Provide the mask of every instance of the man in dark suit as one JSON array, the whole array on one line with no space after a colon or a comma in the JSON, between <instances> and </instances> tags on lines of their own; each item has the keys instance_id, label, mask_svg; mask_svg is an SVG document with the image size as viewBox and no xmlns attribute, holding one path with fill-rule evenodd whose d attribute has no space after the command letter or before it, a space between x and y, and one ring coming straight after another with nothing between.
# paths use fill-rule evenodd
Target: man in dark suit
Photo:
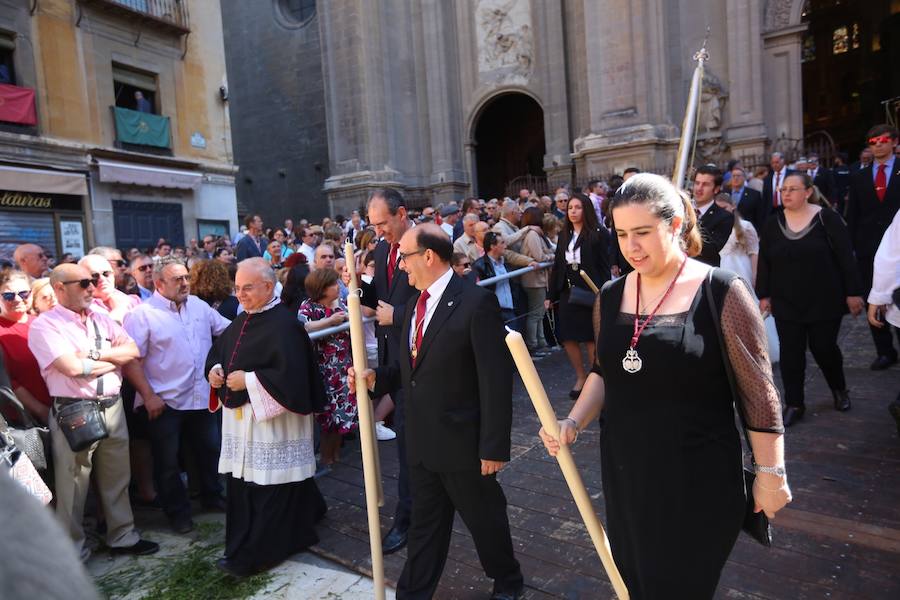
<instances>
[{"instance_id":1,"label":"man in dark suit","mask_svg":"<svg viewBox=\"0 0 900 600\"><path fill-rule=\"evenodd\" d=\"M812 178L813 183L832 206L838 205L837 186L832 170L820 166L819 161L819 155L812 153L807 157L806 167L808 175Z\"/></svg>"},{"instance_id":2,"label":"man in dark suit","mask_svg":"<svg viewBox=\"0 0 900 600\"><path fill-rule=\"evenodd\" d=\"M716 195L720 191L723 177L721 171L713 165L703 165L695 171L693 187L694 202L703 243L701 252L697 259L709 265L718 267L720 263L720 257L719 253L727 242L734 225L734 217L732 213L716 205L714 201Z\"/></svg>"},{"instance_id":3,"label":"man in dark suit","mask_svg":"<svg viewBox=\"0 0 900 600\"><path fill-rule=\"evenodd\" d=\"M268 245L268 240L262 235L263 229L263 221L260 215L252 214L245 217L245 224L248 230L246 234L238 241L235 250L236 260L239 262L247 258L258 257L262 257Z\"/></svg>"},{"instance_id":4,"label":"man in dark suit","mask_svg":"<svg viewBox=\"0 0 900 600\"><path fill-rule=\"evenodd\" d=\"M402 321L401 354L394 363L366 373L367 384L378 394L391 391L402 385L406 394L407 422L407 454L414 499L406 562L397 587L397 599L427 599L433 597L447 557L455 511L459 513L471 533L480 560L488 576L494 579L493 599L518 599L523 587L522 574L513 550L504 494L495 475L510 458L512 407L512 363L503 339L505 334L496 294L462 280L451 269L452 246L449 237L435 224L423 224L403 235L400 242L401 267L409 274L409 283L421 292L416 301L407 304Z\"/></svg>"},{"instance_id":5,"label":"man in dark suit","mask_svg":"<svg viewBox=\"0 0 900 600\"><path fill-rule=\"evenodd\" d=\"M417 291L409 284L406 272L399 268L399 242L402 236L414 224L409 220L403 196L396 189L387 188L374 191L369 197L367 218L381 240L375 248L375 272L374 279L376 306L371 306L377 311L376 335L378 345L379 365L387 365L397 361L401 353L400 329L402 324L393 317L403 315L405 304ZM406 545L412 503L410 494L406 456L406 439L404 435L405 409L404 395L401 389L391 396L395 402L394 425L396 431L399 468L398 479L398 500L392 527L383 540L383 552L388 554L398 551Z\"/></svg>"},{"instance_id":6,"label":"man in dark suit","mask_svg":"<svg viewBox=\"0 0 900 600\"><path fill-rule=\"evenodd\" d=\"M763 225L768 217L775 212L783 209L783 204L781 198L781 189L783 186L785 178L794 171L787 168L783 154L779 152L772 152L770 159L770 172L764 180L762 193L765 215Z\"/></svg>"},{"instance_id":7,"label":"man in dark suit","mask_svg":"<svg viewBox=\"0 0 900 600\"><path fill-rule=\"evenodd\" d=\"M868 167L852 172L847 205L847 222L865 291L863 297L868 297L872 282L874 257L880 242L900 206L900 163L894 155L894 149L898 143L898 129L888 125L877 125L867 133L868 147L873 153L873 161ZM897 351L894 347L890 328L870 326L877 353L877 357L871 366L871 370L884 370L897 362Z\"/></svg>"},{"instance_id":8,"label":"man in dark suit","mask_svg":"<svg viewBox=\"0 0 900 600\"><path fill-rule=\"evenodd\" d=\"M741 166L737 165L732 168L731 175L731 194L733 202L742 218L752 223L758 234L761 234L761 230L766 218L766 210L760 193L746 185L746 174L744 170Z\"/></svg>"}]
</instances>

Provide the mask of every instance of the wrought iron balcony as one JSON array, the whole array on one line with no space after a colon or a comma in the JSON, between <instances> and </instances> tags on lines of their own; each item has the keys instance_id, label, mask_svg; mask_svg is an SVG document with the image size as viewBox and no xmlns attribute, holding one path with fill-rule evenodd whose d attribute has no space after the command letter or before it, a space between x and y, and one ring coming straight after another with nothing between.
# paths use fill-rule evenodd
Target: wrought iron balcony
<instances>
[{"instance_id":1,"label":"wrought iron balcony","mask_svg":"<svg viewBox=\"0 0 900 600\"><path fill-rule=\"evenodd\" d=\"M93 6L107 13L118 14L124 17L141 20L149 25L177 34L186 34L190 32L187 0L78 0L81 4Z\"/></svg>"}]
</instances>

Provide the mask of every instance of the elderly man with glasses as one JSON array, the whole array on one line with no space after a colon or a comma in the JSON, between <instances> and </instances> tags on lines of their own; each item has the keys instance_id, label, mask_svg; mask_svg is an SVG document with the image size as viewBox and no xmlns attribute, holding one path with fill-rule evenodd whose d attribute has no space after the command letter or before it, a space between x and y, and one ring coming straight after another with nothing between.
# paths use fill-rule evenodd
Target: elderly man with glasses
<instances>
[{"instance_id":1,"label":"elderly man with glasses","mask_svg":"<svg viewBox=\"0 0 900 600\"><path fill-rule=\"evenodd\" d=\"M18 246L14 252L13 258L19 269L27 274L32 280L44 277L48 269L49 260L49 256L40 246L31 243L27 243Z\"/></svg>"},{"instance_id":2,"label":"elderly man with glasses","mask_svg":"<svg viewBox=\"0 0 900 600\"><path fill-rule=\"evenodd\" d=\"M94 281L88 268L78 265L66 264L55 267L49 278L60 304L35 318L29 333L28 346L37 361L53 402L50 421L54 465L57 516L68 531L83 561L90 556L82 523L85 502L93 469L100 502L107 524L106 543L114 552L142 555L158 552L158 544L141 539L135 528L128 492L130 478L128 436L120 392L122 367L139 356L137 347L122 327L105 313L94 309ZM57 422L61 409L84 401L97 403L108 432L107 436L80 450L74 450Z\"/></svg>"},{"instance_id":3,"label":"elderly man with glasses","mask_svg":"<svg viewBox=\"0 0 900 600\"><path fill-rule=\"evenodd\" d=\"M81 259L78 264L88 270L95 288L92 308L97 311L104 312L114 319L120 325L124 320L125 315L141 304L140 297L126 294L116 289L115 284L115 272L108 260L98 255L89 254Z\"/></svg>"}]
</instances>

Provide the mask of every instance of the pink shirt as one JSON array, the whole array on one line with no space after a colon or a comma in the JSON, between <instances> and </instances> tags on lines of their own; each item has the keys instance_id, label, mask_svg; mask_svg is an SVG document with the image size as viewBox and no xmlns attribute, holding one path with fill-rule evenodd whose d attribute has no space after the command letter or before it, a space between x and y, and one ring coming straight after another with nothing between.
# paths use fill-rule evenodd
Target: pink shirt
<instances>
[{"instance_id":1,"label":"pink shirt","mask_svg":"<svg viewBox=\"0 0 900 600\"><path fill-rule=\"evenodd\" d=\"M103 301L96 297L92 300L91 310L105 314L113 318L117 323L122 324L126 315L142 304L139 296L132 295L128 295L118 290L113 290L111 296L116 308L112 311Z\"/></svg>"},{"instance_id":2,"label":"pink shirt","mask_svg":"<svg viewBox=\"0 0 900 600\"><path fill-rule=\"evenodd\" d=\"M154 291L153 296L126 315L124 326L127 332L134 340L143 359L143 371L153 391L162 398L169 407L179 410L207 410L209 401L209 385L205 377L205 362L212 344L212 338L221 334L231 323L197 296L189 296L178 311L173 302ZM143 406L143 398L137 393L134 406Z\"/></svg>"},{"instance_id":3,"label":"pink shirt","mask_svg":"<svg viewBox=\"0 0 900 600\"><path fill-rule=\"evenodd\" d=\"M60 305L48 311L40 314L31 325L28 341L29 348L36 359L51 396L82 398L97 398L98 381L103 380L103 396L118 394L121 386L121 369L117 369L99 378L89 377L67 377L51 365L60 356L96 348L94 322L99 330L102 350L132 343L131 339L122 327L107 315L88 309L86 322L82 320L82 316Z\"/></svg>"}]
</instances>

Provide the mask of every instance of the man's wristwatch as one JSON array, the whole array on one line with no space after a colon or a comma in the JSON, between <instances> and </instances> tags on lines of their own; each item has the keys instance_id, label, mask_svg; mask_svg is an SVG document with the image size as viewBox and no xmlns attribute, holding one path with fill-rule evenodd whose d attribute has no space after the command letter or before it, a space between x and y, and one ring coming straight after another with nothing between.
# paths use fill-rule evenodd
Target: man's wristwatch
<instances>
[{"instance_id":1,"label":"man's wristwatch","mask_svg":"<svg viewBox=\"0 0 900 600\"><path fill-rule=\"evenodd\" d=\"M100 351L97 349L90 349L88 352L87 357L91 360L95 361L99 361L100 359Z\"/></svg>"},{"instance_id":2,"label":"man's wristwatch","mask_svg":"<svg viewBox=\"0 0 900 600\"><path fill-rule=\"evenodd\" d=\"M787 475L784 466L775 466L771 467L758 465L755 465L755 473L763 473L775 475L783 478Z\"/></svg>"}]
</instances>

